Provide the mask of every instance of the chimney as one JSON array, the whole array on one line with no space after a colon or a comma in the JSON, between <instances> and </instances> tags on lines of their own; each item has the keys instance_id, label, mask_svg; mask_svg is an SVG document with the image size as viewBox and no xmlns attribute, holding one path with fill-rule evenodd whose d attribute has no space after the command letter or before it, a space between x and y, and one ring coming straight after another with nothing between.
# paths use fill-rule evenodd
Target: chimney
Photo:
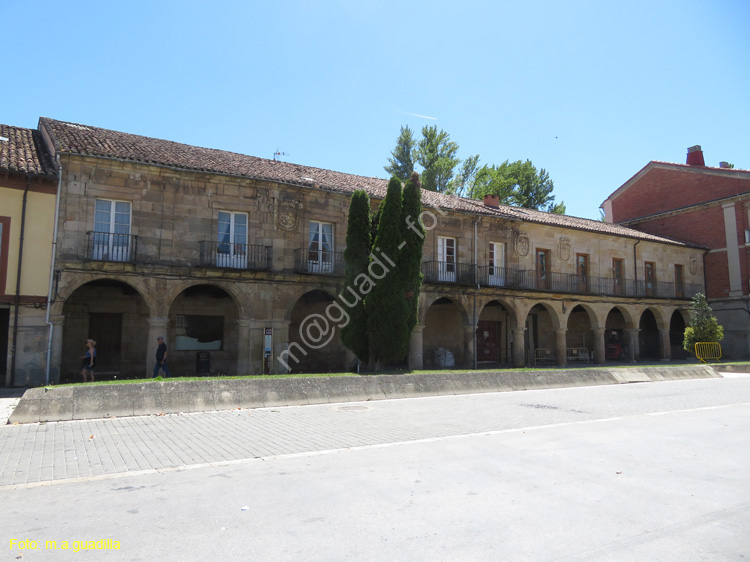
<instances>
[{"instance_id":1,"label":"chimney","mask_svg":"<svg viewBox=\"0 0 750 562\"><path fill-rule=\"evenodd\" d=\"M730 163L726 161L722 161L718 164L720 168L731 169L731 167L732 167Z\"/></svg>"},{"instance_id":2,"label":"chimney","mask_svg":"<svg viewBox=\"0 0 750 562\"><path fill-rule=\"evenodd\" d=\"M698 166L705 166L705 163L702 150L700 145L695 145L687 149L687 159L686 163L689 165Z\"/></svg>"},{"instance_id":3,"label":"chimney","mask_svg":"<svg viewBox=\"0 0 750 562\"><path fill-rule=\"evenodd\" d=\"M499 208L499 197L498 195L494 195L488 194L489 195L485 195L483 201L484 205L490 207L495 208Z\"/></svg>"}]
</instances>

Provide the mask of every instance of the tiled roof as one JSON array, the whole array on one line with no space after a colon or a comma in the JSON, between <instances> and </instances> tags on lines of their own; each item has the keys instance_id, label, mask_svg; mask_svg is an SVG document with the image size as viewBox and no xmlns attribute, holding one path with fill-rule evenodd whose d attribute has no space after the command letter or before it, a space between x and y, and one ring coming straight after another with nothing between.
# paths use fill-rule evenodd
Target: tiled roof
<instances>
[{"instance_id":1,"label":"tiled roof","mask_svg":"<svg viewBox=\"0 0 750 562\"><path fill-rule=\"evenodd\" d=\"M45 147L40 134L37 130L23 128L0 124L0 170L8 172L27 174L31 174L39 176L52 177L56 176L56 167L51 157Z\"/></svg>"},{"instance_id":2,"label":"tiled roof","mask_svg":"<svg viewBox=\"0 0 750 562\"><path fill-rule=\"evenodd\" d=\"M367 191L370 196L379 199L384 198L387 190L387 179L360 176L213 149L198 147L174 142L40 117L40 127L45 127L50 133L57 151L167 166L181 169L251 178L342 193L351 193L359 189ZM598 221L502 205L497 209L486 206L481 201L423 190L422 200L424 205L460 212L542 224L559 227L680 245L688 245L681 242L620 226Z\"/></svg>"}]
</instances>

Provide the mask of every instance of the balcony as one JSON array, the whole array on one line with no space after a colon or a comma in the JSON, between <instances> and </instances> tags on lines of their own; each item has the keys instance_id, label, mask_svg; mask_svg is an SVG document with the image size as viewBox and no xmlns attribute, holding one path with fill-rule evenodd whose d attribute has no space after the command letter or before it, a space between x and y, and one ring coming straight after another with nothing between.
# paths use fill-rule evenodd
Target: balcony
<instances>
[{"instance_id":1,"label":"balcony","mask_svg":"<svg viewBox=\"0 0 750 562\"><path fill-rule=\"evenodd\" d=\"M204 267L211 267L246 270L267 271L271 269L271 263L272 247L265 246L209 241L200 241L200 259L199 266Z\"/></svg>"},{"instance_id":2,"label":"balcony","mask_svg":"<svg viewBox=\"0 0 750 562\"><path fill-rule=\"evenodd\" d=\"M321 250L312 250L301 248L294 251L294 271L298 273L324 275L339 276L344 276L344 265L343 252L336 252Z\"/></svg>"},{"instance_id":3,"label":"balcony","mask_svg":"<svg viewBox=\"0 0 750 562\"><path fill-rule=\"evenodd\" d=\"M136 257L137 243L137 236L127 234L87 231L87 248L86 255L88 259L95 261L120 262L134 262Z\"/></svg>"},{"instance_id":4,"label":"balcony","mask_svg":"<svg viewBox=\"0 0 750 562\"><path fill-rule=\"evenodd\" d=\"M424 275L424 282L431 283L445 283L467 285L476 285L476 279L475 273L476 269L475 265L440 261L429 261L422 263L422 272Z\"/></svg>"}]
</instances>

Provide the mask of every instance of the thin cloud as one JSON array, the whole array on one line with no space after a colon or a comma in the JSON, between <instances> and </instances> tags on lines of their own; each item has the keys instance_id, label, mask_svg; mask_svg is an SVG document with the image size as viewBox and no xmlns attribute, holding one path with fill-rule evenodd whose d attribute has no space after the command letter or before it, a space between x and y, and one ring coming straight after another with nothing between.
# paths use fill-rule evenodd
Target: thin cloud
<instances>
[{"instance_id":1,"label":"thin cloud","mask_svg":"<svg viewBox=\"0 0 750 562\"><path fill-rule=\"evenodd\" d=\"M416 117L432 120L437 120L437 118L433 117L426 116L418 114L407 112L402 112L404 111L400 112L400 113Z\"/></svg>"}]
</instances>

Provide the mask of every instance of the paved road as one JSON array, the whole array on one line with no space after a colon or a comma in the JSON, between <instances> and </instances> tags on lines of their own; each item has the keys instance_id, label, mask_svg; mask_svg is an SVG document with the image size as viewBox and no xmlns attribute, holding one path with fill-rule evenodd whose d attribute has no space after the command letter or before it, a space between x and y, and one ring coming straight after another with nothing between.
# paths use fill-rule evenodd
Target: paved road
<instances>
[{"instance_id":1,"label":"paved road","mask_svg":"<svg viewBox=\"0 0 750 562\"><path fill-rule=\"evenodd\" d=\"M8 560L80 560L80 552L45 549L44 541L115 539L121 550L83 553L92 560L463 560L750 560L750 447L746 436L750 420L750 376L732 378L474 395L15 426L0 427L0 502L4 507L2 532ZM9 549L11 538L39 540L38 550Z\"/></svg>"}]
</instances>

